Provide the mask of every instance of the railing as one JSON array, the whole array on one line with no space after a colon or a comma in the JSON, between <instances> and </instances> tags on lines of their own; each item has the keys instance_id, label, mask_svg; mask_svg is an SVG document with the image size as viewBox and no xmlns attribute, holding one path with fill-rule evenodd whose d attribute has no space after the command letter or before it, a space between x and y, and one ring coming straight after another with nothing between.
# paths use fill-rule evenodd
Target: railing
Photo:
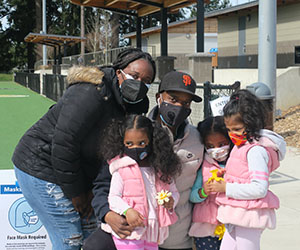
<instances>
[{"instance_id":1,"label":"railing","mask_svg":"<svg viewBox=\"0 0 300 250\"><path fill-rule=\"evenodd\" d=\"M128 47L122 47L106 50L99 51L88 53L83 54L83 56L80 54L71 56L63 57L62 58L62 63L61 65L62 69L67 69L74 65L81 64L89 66L97 66L110 65L112 64L114 60L116 60L118 53L130 47L126 46ZM156 57L156 55L155 46L148 46L141 48L145 51L149 53L152 57ZM35 63L34 68L36 70L41 69L43 65L43 62L44 61L40 60ZM54 64L54 60L47 60L47 63L46 68L51 69L53 69L52 68Z\"/></svg>"},{"instance_id":2,"label":"railing","mask_svg":"<svg viewBox=\"0 0 300 250\"><path fill-rule=\"evenodd\" d=\"M55 101L58 101L61 96L62 96L64 92L67 88L68 84L67 83L66 76L62 75L54 74L56 75L50 74L46 74L44 75L43 76L43 94L47 97Z\"/></svg>"},{"instance_id":3,"label":"railing","mask_svg":"<svg viewBox=\"0 0 300 250\"><path fill-rule=\"evenodd\" d=\"M218 85L212 84L209 82L205 82L203 86L204 92L204 99L203 97L204 105L204 117L206 118L212 115L212 114L209 102L218 98L218 97L225 96L229 96L234 92L240 89L240 83L238 80L231 85Z\"/></svg>"},{"instance_id":4,"label":"railing","mask_svg":"<svg viewBox=\"0 0 300 250\"><path fill-rule=\"evenodd\" d=\"M14 81L38 93L40 93L40 74L29 73L25 72L18 72L14 73Z\"/></svg>"},{"instance_id":5,"label":"railing","mask_svg":"<svg viewBox=\"0 0 300 250\"><path fill-rule=\"evenodd\" d=\"M231 85L215 85L208 82L202 83L198 83L196 89L196 94L202 97L203 101L199 103L192 102L191 108L192 110L191 116L188 118L193 125L197 125L198 122L211 115L211 111L209 102L219 97L224 96L230 96L234 92L240 88L240 83L238 81ZM42 94L51 99L57 102L63 94L67 87L67 83L66 76L55 74L44 74L43 77L42 90ZM34 74L21 72L17 72L14 76L15 81L39 93L41 92L40 83L40 74ZM155 81L151 86L149 90L148 95L150 102L150 110L157 104L156 95L158 89L159 83Z\"/></svg>"}]
</instances>

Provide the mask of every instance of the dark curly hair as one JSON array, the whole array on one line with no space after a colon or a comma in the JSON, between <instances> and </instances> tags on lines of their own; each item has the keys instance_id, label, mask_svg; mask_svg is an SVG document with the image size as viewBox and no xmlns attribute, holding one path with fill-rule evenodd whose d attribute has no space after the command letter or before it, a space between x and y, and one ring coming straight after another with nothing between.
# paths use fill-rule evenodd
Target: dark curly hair
<instances>
[{"instance_id":1,"label":"dark curly hair","mask_svg":"<svg viewBox=\"0 0 300 250\"><path fill-rule=\"evenodd\" d=\"M124 120L113 120L106 130L104 136L100 151L100 154L103 159L107 161L117 156L123 156L124 150L124 138L126 130L131 129L140 129L145 131L149 139L149 144L151 152L147 158L149 162L154 169L155 173L160 175L160 179L164 182L169 183L172 178L181 173L181 165L179 157L174 152L172 143L166 130L160 126L157 122L153 122L148 118L142 115L132 114L127 116Z\"/></svg>"},{"instance_id":2,"label":"dark curly hair","mask_svg":"<svg viewBox=\"0 0 300 250\"><path fill-rule=\"evenodd\" d=\"M204 120L203 121L198 123L197 129L199 132L201 137L200 138L202 143L205 144L205 139L206 141L207 136L215 133L219 133L223 135L230 143L230 146L232 143L228 135L227 129L225 125L223 116L217 116L215 117L209 117Z\"/></svg>"},{"instance_id":3,"label":"dark curly hair","mask_svg":"<svg viewBox=\"0 0 300 250\"><path fill-rule=\"evenodd\" d=\"M254 138L255 140L259 139L260 135L259 136L259 131L265 127L266 114L266 110L264 105L259 98L247 90L240 90L231 95L230 100L223 109L224 113L224 117L227 118L237 115L235 118L238 122L242 122L245 126L245 130L248 142L252 142Z\"/></svg>"},{"instance_id":4,"label":"dark curly hair","mask_svg":"<svg viewBox=\"0 0 300 250\"><path fill-rule=\"evenodd\" d=\"M123 69L122 70L127 67L130 63L139 59L143 59L149 62L153 69L153 77L151 82L153 82L155 78L156 74L156 66L155 62L149 53L145 52L138 48L128 48L119 53L116 60L114 61L112 66L115 70L119 69Z\"/></svg>"}]
</instances>

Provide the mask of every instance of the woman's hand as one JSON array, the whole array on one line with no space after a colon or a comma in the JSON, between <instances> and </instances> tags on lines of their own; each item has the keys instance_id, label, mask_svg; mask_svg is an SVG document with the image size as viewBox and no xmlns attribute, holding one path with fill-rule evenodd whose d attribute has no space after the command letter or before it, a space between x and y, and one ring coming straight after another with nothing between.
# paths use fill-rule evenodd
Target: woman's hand
<instances>
[{"instance_id":1,"label":"woman's hand","mask_svg":"<svg viewBox=\"0 0 300 250\"><path fill-rule=\"evenodd\" d=\"M91 201L93 197L92 191L87 192L89 193L83 193L76 197L73 197L72 199L72 203L75 209L80 215L81 218L87 217L87 220L91 217L93 213L93 209L91 205Z\"/></svg>"},{"instance_id":2,"label":"woman's hand","mask_svg":"<svg viewBox=\"0 0 300 250\"><path fill-rule=\"evenodd\" d=\"M144 227L144 216L142 215L137 211L135 209L129 208L126 213L126 219L129 225L135 228L136 227Z\"/></svg>"},{"instance_id":3,"label":"woman's hand","mask_svg":"<svg viewBox=\"0 0 300 250\"><path fill-rule=\"evenodd\" d=\"M169 198L169 200L167 203L165 200L163 205L167 210L172 211L172 210L174 206L174 199L171 195Z\"/></svg>"},{"instance_id":4,"label":"woman's hand","mask_svg":"<svg viewBox=\"0 0 300 250\"><path fill-rule=\"evenodd\" d=\"M214 192L226 192L226 182L222 180L221 181L217 181L213 180L214 181L211 181L208 185L211 191Z\"/></svg>"},{"instance_id":5,"label":"woman's hand","mask_svg":"<svg viewBox=\"0 0 300 250\"><path fill-rule=\"evenodd\" d=\"M122 239L127 238L125 237L130 236L134 228L133 227L128 225L127 220L122 216L112 211L110 211L105 215L104 220L107 224L109 224L113 231Z\"/></svg>"},{"instance_id":6,"label":"woman's hand","mask_svg":"<svg viewBox=\"0 0 300 250\"><path fill-rule=\"evenodd\" d=\"M84 193L83 193L78 196L72 198L72 203L75 209L80 215L82 217L86 216L87 214L87 212L86 211L88 207L86 194Z\"/></svg>"},{"instance_id":7,"label":"woman's hand","mask_svg":"<svg viewBox=\"0 0 300 250\"><path fill-rule=\"evenodd\" d=\"M88 206L86 210L87 222L92 215L93 215L94 211L94 210L91 204L92 200L94 196L92 191L90 190L87 194L87 202Z\"/></svg>"}]
</instances>

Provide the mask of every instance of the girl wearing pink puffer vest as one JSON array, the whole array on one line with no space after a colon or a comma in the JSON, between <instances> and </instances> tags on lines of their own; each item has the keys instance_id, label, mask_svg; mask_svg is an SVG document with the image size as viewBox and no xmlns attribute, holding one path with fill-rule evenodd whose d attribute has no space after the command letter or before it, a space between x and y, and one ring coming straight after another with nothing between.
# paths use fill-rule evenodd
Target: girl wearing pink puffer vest
<instances>
[{"instance_id":1,"label":"girl wearing pink puffer vest","mask_svg":"<svg viewBox=\"0 0 300 250\"><path fill-rule=\"evenodd\" d=\"M267 113L261 101L254 95L246 90L239 90L230 97L230 101L224 106L224 119L230 138L235 145L226 164L225 170L224 181L215 181L208 184L212 191L219 192L216 200L219 205L217 218L220 222L224 223L227 229L221 244L220 250L260 250L260 238L262 233L265 228L274 229L276 225L275 209L279 208L279 198L269 190L269 177L272 172L279 167L279 161L283 159L285 154L286 145L282 137L270 130L264 129Z\"/></svg>"},{"instance_id":2,"label":"girl wearing pink puffer vest","mask_svg":"<svg viewBox=\"0 0 300 250\"><path fill-rule=\"evenodd\" d=\"M177 219L174 209L179 199L179 194L172 179L181 171L180 160L173 151L171 142L166 131L159 125L153 122L147 117L140 115L130 115L123 121L115 122L108 128L107 137L103 140L102 155L105 160L109 160L109 169L112 175L108 200L111 210L125 217L129 226L134 229L130 236L122 239L113 230L108 224L102 223L101 226L103 230L112 234L116 248L124 250L128 249L142 250L146 249L151 250L158 250L158 244L162 244L168 236L168 226L175 223ZM160 195L157 194L162 191Z\"/></svg>"},{"instance_id":3,"label":"girl wearing pink puffer vest","mask_svg":"<svg viewBox=\"0 0 300 250\"><path fill-rule=\"evenodd\" d=\"M205 145L205 151L204 160L200 169L198 170L197 177L192 188L190 196L190 201L194 203L192 225L189 231L189 236L194 237L195 245L197 250L219 250L221 242L219 235L216 235L216 228L219 228L221 223L217 219L217 214L218 206L215 201L217 193L209 191L207 182L212 176L211 171L224 169L227 160L231 149L233 145L230 140L224 122L223 116L217 116L215 117L209 117L199 123L197 128L201 136L202 143Z\"/></svg>"}]
</instances>

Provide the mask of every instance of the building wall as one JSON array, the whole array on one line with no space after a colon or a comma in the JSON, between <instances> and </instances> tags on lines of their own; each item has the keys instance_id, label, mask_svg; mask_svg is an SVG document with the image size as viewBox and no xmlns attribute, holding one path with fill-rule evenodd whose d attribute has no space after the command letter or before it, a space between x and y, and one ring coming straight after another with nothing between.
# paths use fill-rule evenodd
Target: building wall
<instances>
[{"instance_id":1,"label":"building wall","mask_svg":"<svg viewBox=\"0 0 300 250\"><path fill-rule=\"evenodd\" d=\"M183 68L187 67L188 63L184 58L187 54L191 54L196 52L196 21L192 20L194 21L173 27L168 27L168 54L172 56L176 56L178 58L176 63L179 68ZM207 52L212 48L217 48L217 42L218 22L217 18L212 18L208 19L205 19L204 26L205 35L204 48L205 52ZM147 42L148 52L155 57L160 56L160 31L156 31L142 35L143 39L146 38ZM134 45L136 44L136 38L132 36L131 40L131 44ZM180 65L183 63L185 65Z\"/></svg>"},{"instance_id":2,"label":"building wall","mask_svg":"<svg viewBox=\"0 0 300 250\"><path fill-rule=\"evenodd\" d=\"M241 68L238 64L238 20L239 16L246 16L246 34L245 55L244 55L246 63L245 68L257 68L258 64L258 12L256 11L239 12L239 15L233 15L226 17L219 18L218 27L218 52L219 68ZM279 6L277 12L277 68L283 68L295 65L294 56L295 46L300 46L300 3L296 3L298 4L284 5Z\"/></svg>"},{"instance_id":3,"label":"building wall","mask_svg":"<svg viewBox=\"0 0 300 250\"><path fill-rule=\"evenodd\" d=\"M188 59L187 55L192 54L196 52L196 33L174 33L168 32L168 55L177 57L174 64L175 69L183 70L187 71L189 66L188 65ZM148 48L148 52L155 57L160 56L160 33L154 33L146 36ZM204 35L204 52L208 52L212 48L217 48L217 33L209 33ZM135 39L132 39L132 44L136 43Z\"/></svg>"}]
</instances>

